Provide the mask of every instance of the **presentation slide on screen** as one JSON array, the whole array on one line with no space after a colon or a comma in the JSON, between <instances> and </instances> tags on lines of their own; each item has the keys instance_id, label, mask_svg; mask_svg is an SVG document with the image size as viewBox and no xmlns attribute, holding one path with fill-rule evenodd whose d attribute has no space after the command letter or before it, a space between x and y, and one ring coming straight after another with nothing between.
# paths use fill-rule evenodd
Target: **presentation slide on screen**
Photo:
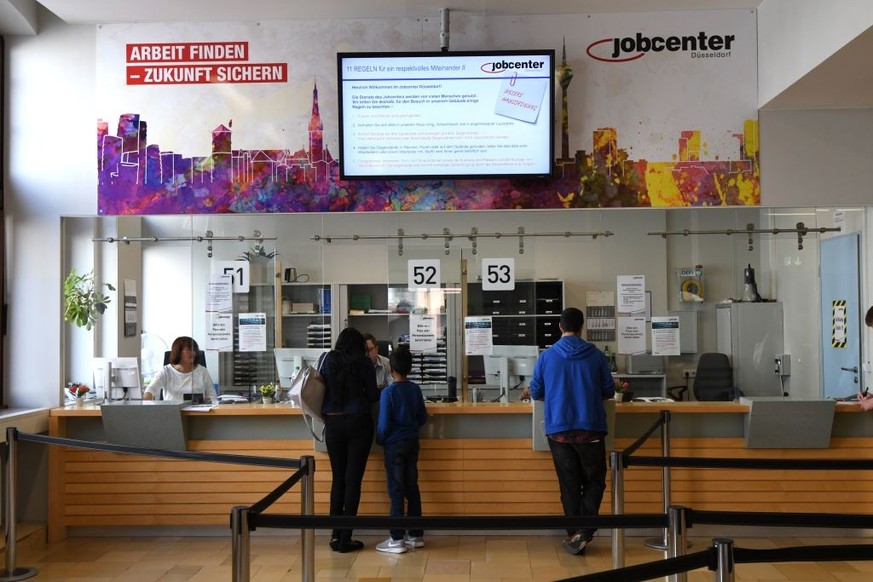
<instances>
[{"instance_id":1,"label":"presentation slide on screen","mask_svg":"<svg viewBox=\"0 0 873 582\"><path fill-rule=\"evenodd\" d=\"M553 67L551 54L514 54L510 55L396 56L340 57L339 69L342 94L343 138L341 158L345 175L355 177L409 175L430 175L449 176L478 175L549 174L551 166L551 93L549 88Z\"/></svg>"}]
</instances>

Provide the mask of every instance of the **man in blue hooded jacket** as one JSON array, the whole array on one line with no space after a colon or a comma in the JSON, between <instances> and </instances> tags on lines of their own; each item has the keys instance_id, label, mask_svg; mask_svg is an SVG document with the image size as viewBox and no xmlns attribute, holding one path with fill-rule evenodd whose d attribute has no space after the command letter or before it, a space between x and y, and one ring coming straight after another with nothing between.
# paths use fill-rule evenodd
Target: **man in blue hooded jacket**
<instances>
[{"instance_id":1,"label":"man in blue hooded jacket","mask_svg":"<svg viewBox=\"0 0 873 582\"><path fill-rule=\"evenodd\" d=\"M561 313L560 326L563 335L553 346L541 354L536 364L530 384L530 394L533 399L544 401L545 432L547 436L560 487L561 500L565 516L597 516L606 485L606 456L604 439L607 433L606 413L603 401L613 396L614 384L606 357L593 345L580 338L585 316L578 308L567 308ZM568 536L561 544L569 554L582 554L586 546L593 538L596 528L567 529Z\"/></svg>"}]
</instances>

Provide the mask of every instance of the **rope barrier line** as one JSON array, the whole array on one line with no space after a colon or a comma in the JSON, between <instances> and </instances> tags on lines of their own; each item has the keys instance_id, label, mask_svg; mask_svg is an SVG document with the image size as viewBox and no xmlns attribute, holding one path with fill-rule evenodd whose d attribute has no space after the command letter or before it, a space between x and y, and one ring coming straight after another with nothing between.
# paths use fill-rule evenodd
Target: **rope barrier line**
<instances>
[{"instance_id":1,"label":"rope barrier line","mask_svg":"<svg viewBox=\"0 0 873 582\"><path fill-rule=\"evenodd\" d=\"M666 559L617 569L558 580L557 582L638 582L660 578L682 572L686 572L709 566L711 558L711 549L679 557Z\"/></svg>"},{"instance_id":2,"label":"rope barrier line","mask_svg":"<svg viewBox=\"0 0 873 582\"><path fill-rule=\"evenodd\" d=\"M624 465L627 466L627 458L631 455L645 443L655 430L664 425L666 421L666 411L661 411L659 418L647 431L621 453Z\"/></svg>"},{"instance_id":3,"label":"rope barrier line","mask_svg":"<svg viewBox=\"0 0 873 582\"><path fill-rule=\"evenodd\" d=\"M837 469L852 470L873 470L873 460L855 459L754 459L720 458L670 457L635 456L625 460L625 467L633 465L655 467L720 468L779 469L810 470L833 470Z\"/></svg>"},{"instance_id":4,"label":"rope barrier line","mask_svg":"<svg viewBox=\"0 0 873 582\"><path fill-rule=\"evenodd\" d=\"M318 528L333 529L401 529L456 530L554 529L563 529L567 527L622 528L665 528L668 521L667 515L657 514L637 514L582 516L439 516L415 517L299 515L295 514L260 514L249 517L254 525L262 527L296 529Z\"/></svg>"},{"instance_id":5,"label":"rope barrier line","mask_svg":"<svg viewBox=\"0 0 873 582\"><path fill-rule=\"evenodd\" d=\"M696 524L725 525L788 527L819 527L853 529L873 529L873 515L805 513L784 514L773 512L738 512L706 511L686 509L686 521L689 528Z\"/></svg>"},{"instance_id":6,"label":"rope barrier line","mask_svg":"<svg viewBox=\"0 0 873 582\"><path fill-rule=\"evenodd\" d=\"M87 449L150 456L213 462L229 463L267 467L300 469L300 459L283 459L243 455L186 451L179 451L156 449L96 442L18 432L17 434L18 440Z\"/></svg>"},{"instance_id":7,"label":"rope barrier line","mask_svg":"<svg viewBox=\"0 0 873 582\"><path fill-rule=\"evenodd\" d=\"M873 561L873 545L858 544L845 546L827 546L823 545L813 546L800 546L772 549L754 549L734 548L734 563L762 563L795 562L842 561Z\"/></svg>"},{"instance_id":8,"label":"rope barrier line","mask_svg":"<svg viewBox=\"0 0 873 582\"><path fill-rule=\"evenodd\" d=\"M249 507L248 512L255 514L260 514L274 503L292 487L301 480L306 473L306 468L301 468L293 474L281 484L259 501Z\"/></svg>"}]
</instances>

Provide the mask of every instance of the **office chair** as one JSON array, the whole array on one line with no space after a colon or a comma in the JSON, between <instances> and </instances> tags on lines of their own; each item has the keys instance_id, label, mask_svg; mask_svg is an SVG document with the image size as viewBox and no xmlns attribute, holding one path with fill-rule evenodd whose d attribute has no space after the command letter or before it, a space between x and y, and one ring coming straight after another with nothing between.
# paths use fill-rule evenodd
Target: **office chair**
<instances>
[{"instance_id":1,"label":"office chair","mask_svg":"<svg viewBox=\"0 0 873 582\"><path fill-rule=\"evenodd\" d=\"M730 401L742 394L733 384L733 370L727 355L720 353L703 353L699 358L693 385L693 391L696 401Z\"/></svg>"}]
</instances>

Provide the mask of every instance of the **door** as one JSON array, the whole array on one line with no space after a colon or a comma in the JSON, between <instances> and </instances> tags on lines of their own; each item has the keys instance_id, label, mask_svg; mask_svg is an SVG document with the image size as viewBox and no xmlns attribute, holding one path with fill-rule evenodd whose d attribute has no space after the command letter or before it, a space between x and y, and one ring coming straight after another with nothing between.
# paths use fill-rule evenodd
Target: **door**
<instances>
[{"instance_id":1,"label":"door","mask_svg":"<svg viewBox=\"0 0 873 582\"><path fill-rule=\"evenodd\" d=\"M859 309L860 302L859 269L859 250L860 238L858 232L822 240L820 248L821 328L822 350L822 382L825 398L840 398L856 394L861 388L861 364L860 323L862 315Z\"/></svg>"}]
</instances>

